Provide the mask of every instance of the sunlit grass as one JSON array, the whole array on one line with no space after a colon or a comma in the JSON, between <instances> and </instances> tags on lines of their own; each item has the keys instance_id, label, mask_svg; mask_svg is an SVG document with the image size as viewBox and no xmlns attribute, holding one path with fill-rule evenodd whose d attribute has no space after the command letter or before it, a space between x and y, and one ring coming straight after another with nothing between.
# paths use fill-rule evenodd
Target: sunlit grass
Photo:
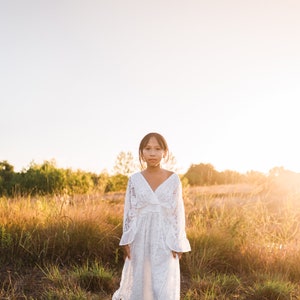
<instances>
[{"instance_id":1,"label":"sunlit grass","mask_svg":"<svg viewBox=\"0 0 300 300\"><path fill-rule=\"evenodd\" d=\"M185 295L185 299L296 299L295 293L299 292L300 269L299 220L299 204L298 199L285 195L278 199L268 191L268 193L249 193L247 197L234 195L231 197L212 194L198 194L199 199L195 202L195 197L188 200L193 201L187 212L188 235L190 239L193 251L185 256L184 272L190 275L190 287ZM236 277L237 289L224 291L223 284L220 280L224 275ZM261 282L261 274L269 274L265 280Z\"/></svg>"},{"instance_id":2,"label":"sunlit grass","mask_svg":"<svg viewBox=\"0 0 300 300\"><path fill-rule=\"evenodd\" d=\"M245 185L196 188L188 188L184 190L186 209L187 233L193 251L184 255L181 262L182 278L182 299L230 299L256 300L261 299L299 299L300 265L299 239L300 235L300 200L298 194L276 194L271 190L262 190L258 187ZM0 259L1 275L0 297L10 299L21 297L36 299L110 299L119 282L123 263L123 254L118 244L122 229L123 205L123 193L88 199L82 196L72 198L46 197L12 199L0 198ZM30 278L28 274L33 274L41 281L34 292L27 285Z\"/></svg>"},{"instance_id":3,"label":"sunlit grass","mask_svg":"<svg viewBox=\"0 0 300 300\"><path fill-rule=\"evenodd\" d=\"M46 299L103 299L105 296L107 291L112 291L116 280L112 271L102 266L97 260L91 263L87 262L82 265L73 265L66 269L54 265L42 268L42 272L51 284L49 289L45 292L43 294Z\"/></svg>"},{"instance_id":4,"label":"sunlit grass","mask_svg":"<svg viewBox=\"0 0 300 300\"><path fill-rule=\"evenodd\" d=\"M239 296L241 292L241 288L242 284L239 278L232 274L217 274L211 273L213 274L208 273L203 275L202 277L199 275L193 278L191 283L191 287L185 295L184 300L200 299L233 299Z\"/></svg>"},{"instance_id":5,"label":"sunlit grass","mask_svg":"<svg viewBox=\"0 0 300 300\"><path fill-rule=\"evenodd\" d=\"M118 213L117 205L109 205L103 201L93 205L80 204L76 205L71 205L61 208L60 203L43 200L30 201L26 200L10 201L6 199L2 199L0 236L1 252L0 261L11 262L18 260L23 264L30 264L50 262L64 263L102 257L106 261L114 258L119 236L120 237L121 217ZM115 220L118 215L118 222Z\"/></svg>"}]
</instances>

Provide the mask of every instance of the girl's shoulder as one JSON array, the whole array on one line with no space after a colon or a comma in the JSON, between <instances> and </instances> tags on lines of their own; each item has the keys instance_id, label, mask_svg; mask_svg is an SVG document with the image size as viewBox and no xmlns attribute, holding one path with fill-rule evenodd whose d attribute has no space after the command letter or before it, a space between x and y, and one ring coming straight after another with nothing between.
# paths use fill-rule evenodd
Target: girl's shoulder
<instances>
[{"instance_id":1,"label":"girl's shoulder","mask_svg":"<svg viewBox=\"0 0 300 300\"><path fill-rule=\"evenodd\" d=\"M176 172L165 169L163 169L165 173L165 176L168 178L172 176L173 177L179 179L179 176Z\"/></svg>"},{"instance_id":2,"label":"girl's shoulder","mask_svg":"<svg viewBox=\"0 0 300 300\"><path fill-rule=\"evenodd\" d=\"M141 171L137 171L139 172L136 172L130 175L129 177L129 181L134 181L138 179L142 176L142 172Z\"/></svg>"},{"instance_id":3,"label":"girl's shoulder","mask_svg":"<svg viewBox=\"0 0 300 300\"><path fill-rule=\"evenodd\" d=\"M168 177L176 173L174 172L166 169L162 169L166 175Z\"/></svg>"}]
</instances>

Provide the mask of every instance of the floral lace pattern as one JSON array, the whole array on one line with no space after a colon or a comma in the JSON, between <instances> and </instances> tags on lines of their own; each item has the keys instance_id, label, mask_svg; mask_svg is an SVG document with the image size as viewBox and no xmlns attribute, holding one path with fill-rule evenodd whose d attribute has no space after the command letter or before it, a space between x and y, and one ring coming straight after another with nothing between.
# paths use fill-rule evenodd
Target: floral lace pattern
<instances>
[{"instance_id":1,"label":"floral lace pattern","mask_svg":"<svg viewBox=\"0 0 300 300\"><path fill-rule=\"evenodd\" d=\"M190 244L186 237L184 208L182 196L181 183L179 177L174 173L167 179L154 191L140 172L131 176L128 183L125 199L123 229L120 245L125 245L130 244L131 255L131 259L126 258L122 272L120 287L113 295L113 300L178 300L180 297L180 278L179 259L172 256L172 250L178 252L185 252L190 251Z\"/></svg>"}]
</instances>

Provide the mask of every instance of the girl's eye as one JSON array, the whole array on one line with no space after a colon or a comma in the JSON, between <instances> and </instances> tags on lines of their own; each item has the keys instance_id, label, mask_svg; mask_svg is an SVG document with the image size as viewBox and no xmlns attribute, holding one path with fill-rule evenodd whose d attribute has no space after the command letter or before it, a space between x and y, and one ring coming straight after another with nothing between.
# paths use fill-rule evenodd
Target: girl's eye
<instances>
[{"instance_id":1,"label":"girl's eye","mask_svg":"<svg viewBox=\"0 0 300 300\"><path fill-rule=\"evenodd\" d=\"M160 147L154 148L149 147L145 147L144 150L149 151L152 149L157 151L161 151L162 149Z\"/></svg>"}]
</instances>

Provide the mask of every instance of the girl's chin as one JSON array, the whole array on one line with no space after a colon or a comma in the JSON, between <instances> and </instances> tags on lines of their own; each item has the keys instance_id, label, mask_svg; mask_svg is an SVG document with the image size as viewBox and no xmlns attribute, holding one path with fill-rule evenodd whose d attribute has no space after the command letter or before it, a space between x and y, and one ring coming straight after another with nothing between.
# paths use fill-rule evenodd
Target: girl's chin
<instances>
[{"instance_id":1,"label":"girl's chin","mask_svg":"<svg viewBox=\"0 0 300 300\"><path fill-rule=\"evenodd\" d=\"M160 162L147 162L147 166L149 167L153 167L151 168L155 167L159 167L160 166Z\"/></svg>"}]
</instances>

